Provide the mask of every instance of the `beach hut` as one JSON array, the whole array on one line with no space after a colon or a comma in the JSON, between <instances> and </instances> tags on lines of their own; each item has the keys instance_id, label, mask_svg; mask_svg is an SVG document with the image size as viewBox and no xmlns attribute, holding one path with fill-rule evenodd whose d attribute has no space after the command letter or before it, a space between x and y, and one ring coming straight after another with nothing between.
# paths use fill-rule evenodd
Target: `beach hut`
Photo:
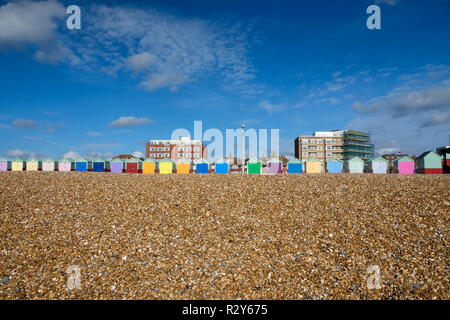
<instances>
[{"instance_id":1,"label":"beach hut","mask_svg":"<svg viewBox=\"0 0 450 320\"><path fill-rule=\"evenodd\" d=\"M64 158L59 161L58 162L58 171L63 172L67 172L74 171L75 169L75 162L71 159L68 158Z\"/></svg>"},{"instance_id":2,"label":"beach hut","mask_svg":"<svg viewBox=\"0 0 450 320\"><path fill-rule=\"evenodd\" d=\"M377 158L370 159L367 164L368 164L368 170L370 173L379 174L386 174L388 169L388 161L385 159L381 157L377 157Z\"/></svg>"},{"instance_id":3,"label":"beach hut","mask_svg":"<svg viewBox=\"0 0 450 320\"><path fill-rule=\"evenodd\" d=\"M106 167L106 163L107 163L104 159L100 158L96 158L98 159L93 160L93 172L105 172L107 168ZM109 165L109 162L108 163Z\"/></svg>"},{"instance_id":4,"label":"beach hut","mask_svg":"<svg viewBox=\"0 0 450 320\"><path fill-rule=\"evenodd\" d=\"M215 165L215 173L222 174L228 174L229 172L229 165L223 158L219 158L221 159L216 160Z\"/></svg>"},{"instance_id":5,"label":"beach hut","mask_svg":"<svg viewBox=\"0 0 450 320\"><path fill-rule=\"evenodd\" d=\"M414 174L414 160L409 157L405 156L400 158L399 158L394 161L394 172L400 174Z\"/></svg>"},{"instance_id":6,"label":"beach hut","mask_svg":"<svg viewBox=\"0 0 450 320\"><path fill-rule=\"evenodd\" d=\"M138 173L142 172L142 162L140 159L136 158L132 158L125 161L125 173Z\"/></svg>"},{"instance_id":7,"label":"beach hut","mask_svg":"<svg viewBox=\"0 0 450 320\"><path fill-rule=\"evenodd\" d=\"M443 157L434 151L429 151L422 153L417 159L416 173L425 174L443 174Z\"/></svg>"},{"instance_id":8,"label":"beach hut","mask_svg":"<svg viewBox=\"0 0 450 320\"><path fill-rule=\"evenodd\" d=\"M113 173L123 173L125 165L124 161L122 159L118 158L117 158L110 161L110 172Z\"/></svg>"},{"instance_id":9,"label":"beach hut","mask_svg":"<svg viewBox=\"0 0 450 320\"><path fill-rule=\"evenodd\" d=\"M344 171L348 173L352 173L361 174L364 172L364 161L358 157L354 157L352 158L347 160L344 164Z\"/></svg>"},{"instance_id":10,"label":"beach hut","mask_svg":"<svg viewBox=\"0 0 450 320\"><path fill-rule=\"evenodd\" d=\"M75 171L82 172L91 171L92 169L92 161L89 160L84 158L80 158L75 161Z\"/></svg>"},{"instance_id":11,"label":"beach hut","mask_svg":"<svg viewBox=\"0 0 450 320\"><path fill-rule=\"evenodd\" d=\"M151 158L148 158L143 161L142 168L142 173L147 174L151 174L155 173L156 166L156 162L155 160Z\"/></svg>"},{"instance_id":12,"label":"beach hut","mask_svg":"<svg viewBox=\"0 0 450 320\"><path fill-rule=\"evenodd\" d=\"M37 171L40 169L42 169L42 161L38 159L32 158L31 158L26 161L26 171Z\"/></svg>"},{"instance_id":13,"label":"beach hut","mask_svg":"<svg viewBox=\"0 0 450 320\"><path fill-rule=\"evenodd\" d=\"M291 159L290 159L287 164L287 169L288 173L302 173L303 171L303 167L302 163L299 159L295 158Z\"/></svg>"},{"instance_id":14,"label":"beach hut","mask_svg":"<svg viewBox=\"0 0 450 320\"><path fill-rule=\"evenodd\" d=\"M58 162L55 160L51 158L48 158L42 161L42 171L55 171L58 167Z\"/></svg>"},{"instance_id":15,"label":"beach hut","mask_svg":"<svg viewBox=\"0 0 450 320\"><path fill-rule=\"evenodd\" d=\"M208 173L209 171L209 163L206 159L202 158L201 159L195 160L195 169L197 174L204 173Z\"/></svg>"},{"instance_id":16,"label":"beach hut","mask_svg":"<svg viewBox=\"0 0 450 320\"><path fill-rule=\"evenodd\" d=\"M305 172L308 173L321 173L321 161L316 158L311 158L306 161L306 166L305 164L306 169Z\"/></svg>"},{"instance_id":17,"label":"beach hut","mask_svg":"<svg viewBox=\"0 0 450 320\"><path fill-rule=\"evenodd\" d=\"M261 172L261 161L260 161L257 159L249 159L249 160L247 163L247 173L250 174L260 174Z\"/></svg>"},{"instance_id":18,"label":"beach hut","mask_svg":"<svg viewBox=\"0 0 450 320\"><path fill-rule=\"evenodd\" d=\"M340 160L335 158L329 158L331 159L327 159L326 164L328 173L342 173L343 171L343 161Z\"/></svg>"},{"instance_id":19,"label":"beach hut","mask_svg":"<svg viewBox=\"0 0 450 320\"><path fill-rule=\"evenodd\" d=\"M23 171L25 168L25 161L23 159L17 158L11 161L11 170L14 171Z\"/></svg>"},{"instance_id":20,"label":"beach hut","mask_svg":"<svg viewBox=\"0 0 450 320\"><path fill-rule=\"evenodd\" d=\"M272 158L267 162L267 166L268 174L277 174L281 173L283 168L283 164L281 160L278 159L280 158Z\"/></svg>"},{"instance_id":21,"label":"beach hut","mask_svg":"<svg viewBox=\"0 0 450 320\"><path fill-rule=\"evenodd\" d=\"M172 174L173 172L174 163L173 162L171 159L164 158L158 162L159 172L161 174Z\"/></svg>"},{"instance_id":22,"label":"beach hut","mask_svg":"<svg viewBox=\"0 0 450 320\"><path fill-rule=\"evenodd\" d=\"M8 160L4 158L0 158L0 171L7 171L11 169L10 166L11 166L11 162Z\"/></svg>"},{"instance_id":23,"label":"beach hut","mask_svg":"<svg viewBox=\"0 0 450 320\"><path fill-rule=\"evenodd\" d=\"M189 174L192 167L191 162L190 160L186 159L181 159L177 161L176 166L176 173L179 174Z\"/></svg>"}]
</instances>

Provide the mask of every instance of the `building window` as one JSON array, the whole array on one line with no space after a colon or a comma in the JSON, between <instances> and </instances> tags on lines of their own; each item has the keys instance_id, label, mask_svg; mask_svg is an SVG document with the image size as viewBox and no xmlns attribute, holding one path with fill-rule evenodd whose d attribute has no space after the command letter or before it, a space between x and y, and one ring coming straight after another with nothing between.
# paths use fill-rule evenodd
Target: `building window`
<instances>
[{"instance_id":1,"label":"building window","mask_svg":"<svg viewBox=\"0 0 450 320\"><path fill-rule=\"evenodd\" d=\"M317 140L317 142L318 144L322 144L322 140Z\"/></svg>"},{"instance_id":2,"label":"building window","mask_svg":"<svg viewBox=\"0 0 450 320\"><path fill-rule=\"evenodd\" d=\"M182 157L185 155L183 153L178 153L180 154L177 156Z\"/></svg>"},{"instance_id":3,"label":"building window","mask_svg":"<svg viewBox=\"0 0 450 320\"><path fill-rule=\"evenodd\" d=\"M317 142L315 141L317 140L311 139L310 138L309 143L313 144Z\"/></svg>"},{"instance_id":4,"label":"building window","mask_svg":"<svg viewBox=\"0 0 450 320\"><path fill-rule=\"evenodd\" d=\"M156 151L156 148L155 147L151 147L150 150L152 151Z\"/></svg>"},{"instance_id":5,"label":"building window","mask_svg":"<svg viewBox=\"0 0 450 320\"><path fill-rule=\"evenodd\" d=\"M192 156L192 154L190 153L186 153L186 158L191 158Z\"/></svg>"},{"instance_id":6,"label":"building window","mask_svg":"<svg viewBox=\"0 0 450 320\"><path fill-rule=\"evenodd\" d=\"M194 151L199 151L199 148L198 147L194 147Z\"/></svg>"},{"instance_id":7,"label":"building window","mask_svg":"<svg viewBox=\"0 0 450 320\"><path fill-rule=\"evenodd\" d=\"M150 156L151 157L155 157L157 155L155 153L151 153Z\"/></svg>"},{"instance_id":8,"label":"building window","mask_svg":"<svg viewBox=\"0 0 450 320\"><path fill-rule=\"evenodd\" d=\"M192 151L192 147L188 147L187 146L186 151L191 152Z\"/></svg>"},{"instance_id":9,"label":"building window","mask_svg":"<svg viewBox=\"0 0 450 320\"><path fill-rule=\"evenodd\" d=\"M326 146L326 150L332 150L332 147L330 146Z\"/></svg>"},{"instance_id":10,"label":"building window","mask_svg":"<svg viewBox=\"0 0 450 320\"><path fill-rule=\"evenodd\" d=\"M303 152L302 155L302 157L308 157L308 153L307 152Z\"/></svg>"},{"instance_id":11,"label":"building window","mask_svg":"<svg viewBox=\"0 0 450 320\"><path fill-rule=\"evenodd\" d=\"M162 157L162 155L163 154L159 153L158 152L157 157Z\"/></svg>"},{"instance_id":12,"label":"building window","mask_svg":"<svg viewBox=\"0 0 450 320\"><path fill-rule=\"evenodd\" d=\"M170 147L164 147L164 151L170 151Z\"/></svg>"},{"instance_id":13,"label":"building window","mask_svg":"<svg viewBox=\"0 0 450 320\"><path fill-rule=\"evenodd\" d=\"M178 150L180 151L184 151L184 147L179 147Z\"/></svg>"},{"instance_id":14,"label":"building window","mask_svg":"<svg viewBox=\"0 0 450 320\"><path fill-rule=\"evenodd\" d=\"M332 153L327 153L326 156L328 157L332 157Z\"/></svg>"},{"instance_id":15,"label":"building window","mask_svg":"<svg viewBox=\"0 0 450 320\"><path fill-rule=\"evenodd\" d=\"M318 146L317 149L317 150L322 151L322 146Z\"/></svg>"},{"instance_id":16,"label":"building window","mask_svg":"<svg viewBox=\"0 0 450 320\"><path fill-rule=\"evenodd\" d=\"M199 158L199 154L198 153L194 153L194 158Z\"/></svg>"},{"instance_id":17,"label":"building window","mask_svg":"<svg viewBox=\"0 0 450 320\"><path fill-rule=\"evenodd\" d=\"M170 157L170 153L165 153L165 157Z\"/></svg>"},{"instance_id":18,"label":"building window","mask_svg":"<svg viewBox=\"0 0 450 320\"><path fill-rule=\"evenodd\" d=\"M309 153L310 158L311 157L315 157L316 155L316 153Z\"/></svg>"},{"instance_id":19,"label":"building window","mask_svg":"<svg viewBox=\"0 0 450 320\"><path fill-rule=\"evenodd\" d=\"M332 139L326 139L326 144L331 144L332 143Z\"/></svg>"},{"instance_id":20,"label":"building window","mask_svg":"<svg viewBox=\"0 0 450 320\"><path fill-rule=\"evenodd\" d=\"M322 153L318 153L317 156L317 157L322 158Z\"/></svg>"},{"instance_id":21,"label":"building window","mask_svg":"<svg viewBox=\"0 0 450 320\"><path fill-rule=\"evenodd\" d=\"M302 143L305 144L309 143L308 142L308 139L302 139Z\"/></svg>"},{"instance_id":22,"label":"building window","mask_svg":"<svg viewBox=\"0 0 450 320\"><path fill-rule=\"evenodd\" d=\"M315 146L311 146L310 145L309 150L314 150L317 148Z\"/></svg>"},{"instance_id":23,"label":"building window","mask_svg":"<svg viewBox=\"0 0 450 320\"><path fill-rule=\"evenodd\" d=\"M338 141L335 139L333 139L332 142L334 144Z\"/></svg>"},{"instance_id":24,"label":"building window","mask_svg":"<svg viewBox=\"0 0 450 320\"><path fill-rule=\"evenodd\" d=\"M158 147L157 150L158 151L162 151L164 149L162 147Z\"/></svg>"},{"instance_id":25,"label":"building window","mask_svg":"<svg viewBox=\"0 0 450 320\"><path fill-rule=\"evenodd\" d=\"M302 150L308 150L308 146L302 146Z\"/></svg>"}]
</instances>

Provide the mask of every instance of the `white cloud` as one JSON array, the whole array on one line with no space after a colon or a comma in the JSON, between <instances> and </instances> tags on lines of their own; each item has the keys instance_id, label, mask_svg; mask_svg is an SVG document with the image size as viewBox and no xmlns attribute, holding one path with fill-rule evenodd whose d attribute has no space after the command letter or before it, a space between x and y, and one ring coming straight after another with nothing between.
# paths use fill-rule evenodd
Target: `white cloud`
<instances>
[{"instance_id":1,"label":"white cloud","mask_svg":"<svg viewBox=\"0 0 450 320\"><path fill-rule=\"evenodd\" d=\"M153 55L148 52L144 52L142 53L136 54L131 56L127 58L127 61L133 71L138 72L144 71L150 69L152 65L153 64L157 61L157 57Z\"/></svg>"},{"instance_id":2,"label":"white cloud","mask_svg":"<svg viewBox=\"0 0 450 320\"><path fill-rule=\"evenodd\" d=\"M63 158L76 159L81 158L80 154L74 151L70 151L66 153L63 156Z\"/></svg>"},{"instance_id":3,"label":"white cloud","mask_svg":"<svg viewBox=\"0 0 450 320\"><path fill-rule=\"evenodd\" d=\"M19 118L19 119L14 120L12 124L17 127L21 129L31 129L36 127L36 122L33 120L28 120Z\"/></svg>"},{"instance_id":4,"label":"white cloud","mask_svg":"<svg viewBox=\"0 0 450 320\"><path fill-rule=\"evenodd\" d=\"M27 49L29 44L35 46L34 56L38 61L48 63L54 63L71 55L71 51L63 45L58 33L60 27L65 16L65 9L63 5L57 1L53 0L35 2L27 0L10 2L0 7L0 50L8 50L13 48L22 49Z\"/></svg>"},{"instance_id":5,"label":"white cloud","mask_svg":"<svg viewBox=\"0 0 450 320\"><path fill-rule=\"evenodd\" d=\"M100 137L104 136L104 134L100 132L86 132L85 135L95 137Z\"/></svg>"},{"instance_id":6,"label":"white cloud","mask_svg":"<svg viewBox=\"0 0 450 320\"><path fill-rule=\"evenodd\" d=\"M15 149L13 150L9 150L7 153L7 154L9 157L20 158L31 158L35 157L35 153L26 151L19 149Z\"/></svg>"},{"instance_id":7,"label":"white cloud","mask_svg":"<svg viewBox=\"0 0 450 320\"><path fill-rule=\"evenodd\" d=\"M137 118L133 116L121 116L119 119L115 120L108 124L112 127L118 128L129 127L135 127L141 125L147 124L155 121L152 120L147 118Z\"/></svg>"},{"instance_id":8,"label":"white cloud","mask_svg":"<svg viewBox=\"0 0 450 320\"><path fill-rule=\"evenodd\" d=\"M387 4L393 6L400 2L400 0L375 0L375 3L380 4Z\"/></svg>"},{"instance_id":9,"label":"white cloud","mask_svg":"<svg viewBox=\"0 0 450 320\"><path fill-rule=\"evenodd\" d=\"M143 158L144 156L144 154L143 153L139 151L136 151L132 153L132 156L136 158Z\"/></svg>"},{"instance_id":10,"label":"white cloud","mask_svg":"<svg viewBox=\"0 0 450 320\"><path fill-rule=\"evenodd\" d=\"M355 102L352 108L362 114L366 113L385 112L391 113L395 117L400 117L421 112L439 110L450 110L450 86L439 86L418 90L403 92L392 91L385 96L379 97L374 99L368 104L363 104L359 102Z\"/></svg>"},{"instance_id":11,"label":"white cloud","mask_svg":"<svg viewBox=\"0 0 450 320\"><path fill-rule=\"evenodd\" d=\"M158 74L154 73L149 75L148 80L141 82L141 86L147 89L147 90L152 91L166 87L170 87L172 91L173 90L177 90L178 86L184 83L188 80L187 76L182 74L172 73Z\"/></svg>"},{"instance_id":12,"label":"white cloud","mask_svg":"<svg viewBox=\"0 0 450 320\"><path fill-rule=\"evenodd\" d=\"M285 110L285 107L282 105L278 104L274 104L269 101L265 100L258 103L258 107L266 111L267 113L272 114L277 112L281 112Z\"/></svg>"}]
</instances>

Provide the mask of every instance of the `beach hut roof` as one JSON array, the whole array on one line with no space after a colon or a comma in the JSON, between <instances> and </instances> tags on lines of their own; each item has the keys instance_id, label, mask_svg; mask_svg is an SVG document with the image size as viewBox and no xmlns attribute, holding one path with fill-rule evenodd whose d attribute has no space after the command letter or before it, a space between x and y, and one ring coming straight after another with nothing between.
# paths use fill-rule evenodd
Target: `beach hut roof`
<instances>
[{"instance_id":1,"label":"beach hut roof","mask_svg":"<svg viewBox=\"0 0 450 320\"><path fill-rule=\"evenodd\" d=\"M262 162L258 159L254 158L250 159L249 158L248 163L260 163Z\"/></svg>"},{"instance_id":2,"label":"beach hut roof","mask_svg":"<svg viewBox=\"0 0 450 320\"><path fill-rule=\"evenodd\" d=\"M149 163L154 163L157 161L155 159L151 158L147 158L142 162Z\"/></svg>"},{"instance_id":3,"label":"beach hut roof","mask_svg":"<svg viewBox=\"0 0 450 320\"><path fill-rule=\"evenodd\" d=\"M43 159L42 162L55 162L55 159L51 158L45 158L47 159Z\"/></svg>"},{"instance_id":4,"label":"beach hut roof","mask_svg":"<svg viewBox=\"0 0 450 320\"><path fill-rule=\"evenodd\" d=\"M339 159L335 158L329 158L331 159L327 159L326 162L338 162L342 163L343 161Z\"/></svg>"},{"instance_id":5,"label":"beach hut roof","mask_svg":"<svg viewBox=\"0 0 450 320\"><path fill-rule=\"evenodd\" d=\"M216 159L215 163L227 163L226 159L222 158L224 157L219 157L221 158Z\"/></svg>"},{"instance_id":6,"label":"beach hut roof","mask_svg":"<svg viewBox=\"0 0 450 320\"><path fill-rule=\"evenodd\" d=\"M373 158L367 161L372 162L381 162L379 161L383 162L388 163L388 161L382 157L375 157L377 158Z\"/></svg>"},{"instance_id":7,"label":"beach hut roof","mask_svg":"<svg viewBox=\"0 0 450 320\"><path fill-rule=\"evenodd\" d=\"M132 159L127 159L126 162L129 163L136 163L143 162L138 158L130 158Z\"/></svg>"},{"instance_id":8,"label":"beach hut roof","mask_svg":"<svg viewBox=\"0 0 450 320\"><path fill-rule=\"evenodd\" d=\"M352 157L352 158L347 160L347 162L356 162L354 161L359 162L364 162L361 158L357 157Z\"/></svg>"},{"instance_id":9,"label":"beach hut roof","mask_svg":"<svg viewBox=\"0 0 450 320\"><path fill-rule=\"evenodd\" d=\"M22 162L25 160L20 158L16 158L11 161L13 162Z\"/></svg>"},{"instance_id":10,"label":"beach hut roof","mask_svg":"<svg viewBox=\"0 0 450 320\"><path fill-rule=\"evenodd\" d=\"M404 157L399 158L393 161L395 162L406 161L410 162L414 160L413 159L407 156L402 156Z\"/></svg>"},{"instance_id":11,"label":"beach hut roof","mask_svg":"<svg viewBox=\"0 0 450 320\"><path fill-rule=\"evenodd\" d=\"M74 162L74 160L69 158L64 158L59 161L61 163L70 163Z\"/></svg>"},{"instance_id":12,"label":"beach hut roof","mask_svg":"<svg viewBox=\"0 0 450 320\"><path fill-rule=\"evenodd\" d=\"M194 161L195 164L199 164L204 163L210 164L209 163L205 158L201 158L199 159Z\"/></svg>"},{"instance_id":13,"label":"beach hut roof","mask_svg":"<svg viewBox=\"0 0 450 320\"><path fill-rule=\"evenodd\" d=\"M10 161L8 159L4 158L0 158L0 162L5 162Z\"/></svg>"},{"instance_id":14,"label":"beach hut roof","mask_svg":"<svg viewBox=\"0 0 450 320\"><path fill-rule=\"evenodd\" d=\"M31 158L26 160L28 162L37 162L41 160L35 158Z\"/></svg>"},{"instance_id":15,"label":"beach hut roof","mask_svg":"<svg viewBox=\"0 0 450 320\"><path fill-rule=\"evenodd\" d=\"M278 163L283 162L279 159L280 158L274 157L272 158L266 162L270 163Z\"/></svg>"},{"instance_id":16,"label":"beach hut roof","mask_svg":"<svg viewBox=\"0 0 450 320\"><path fill-rule=\"evenodd\" d=\"M320 162L322 161L316 158L310 158L305 161L307 162Z\"/></svg>"},{"instance_id":17,"label":"beach hut roof","mask_svg":"<svg viewBox=\"0 0 450 320\"><path fill-rule=\"evenodd\" d=\"M173 164L173 160L168 158L164 158L158 161L159 162L172 162Z\"/></svg>"},{"instance_id":18,"label":"beach hut roof","mask_svg":"<svg viewBox=\"0 0 450 320\"><path fill-rule=\"evenodd\" d=\"M121 162L123 163L123 160L120 158L115 158L109 161L112 163Z\"/></svg>"},{"instance_id":19,"label":"beach hut roof","mask_svg":"<svg viewBox=\"0 0 450 320\"><path fill-rule=\"evenodd\" d=\"M93 162L97 162L97 163L101 162L105 162L105 159L100 158L96 158Z\"/></svg>"},{"instance_id":20,"label":"beach hut roof","mask_svg":"<svg viewBox=\"0 0 450 320\"><path fill-rule=\"evenodd\" d=\"M443 157L436 152L431 150L432 151L427 151L422 153L422 154L417 157L417 159L419 159L424 158L430 154L436 155L437 156L441 158Z\"/></svg>"},{"instance_id":21,"label":"beach hut roof","mask_svg":"<svg viewBox=\"0 0 450 320\"><path fill-rule=\"evenodd\" d=\"M288 162L289 163L301 163L303 162L298 159L296 158L291 158Z\"/></svg>"}]
</instances>

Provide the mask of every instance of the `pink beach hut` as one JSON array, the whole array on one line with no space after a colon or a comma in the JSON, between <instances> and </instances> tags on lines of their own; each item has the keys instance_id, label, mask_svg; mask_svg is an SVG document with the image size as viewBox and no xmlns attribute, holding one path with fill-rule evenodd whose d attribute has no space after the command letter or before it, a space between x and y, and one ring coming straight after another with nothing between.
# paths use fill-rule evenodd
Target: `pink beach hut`
<instances>
[{"instance_id":1,"label":"pink beach hut","mask_svg":"<svg viewBox=\"0 0 450 320\"><path fill-rule=\"evenodd\" d=\"M269 174L278 174L282 172L282 168L283 166L282 161L281 161L277 158L273 158L268 161L268 166L267 164Z\"/></svg>"},{"instance_id":2,"label":"pink beach hut","mask_svg":"<svg viewBox=\"0 0 450 320\"><path fill-rule=\"evenodd\" d=\"M10 168L10 162L6 159L2 159L4 158L0 159L0 171L8 171Z\"/></svg>"},{"instance_id":3,"label":"pink beach hut","mask_svg":"<svg viewBox=\"0 0 450 320\"><path fill-rule=\"evenodd\" d=\"M69 172L75 169L75 165L73 160L66 158L64 158L58 162L58 171L63 172Z\"/></svg>"},{"instance_id":4,"label":"pink beach hut","mask_svg":"<svg viewBox=\"0 0 450 320\"><path fill-rule=\"evenodd\" d=\"M401 174L414 174L414 160L406 156L404 156L394 161L394 169L396 173Z\"/></svg>"}]
</instances>

